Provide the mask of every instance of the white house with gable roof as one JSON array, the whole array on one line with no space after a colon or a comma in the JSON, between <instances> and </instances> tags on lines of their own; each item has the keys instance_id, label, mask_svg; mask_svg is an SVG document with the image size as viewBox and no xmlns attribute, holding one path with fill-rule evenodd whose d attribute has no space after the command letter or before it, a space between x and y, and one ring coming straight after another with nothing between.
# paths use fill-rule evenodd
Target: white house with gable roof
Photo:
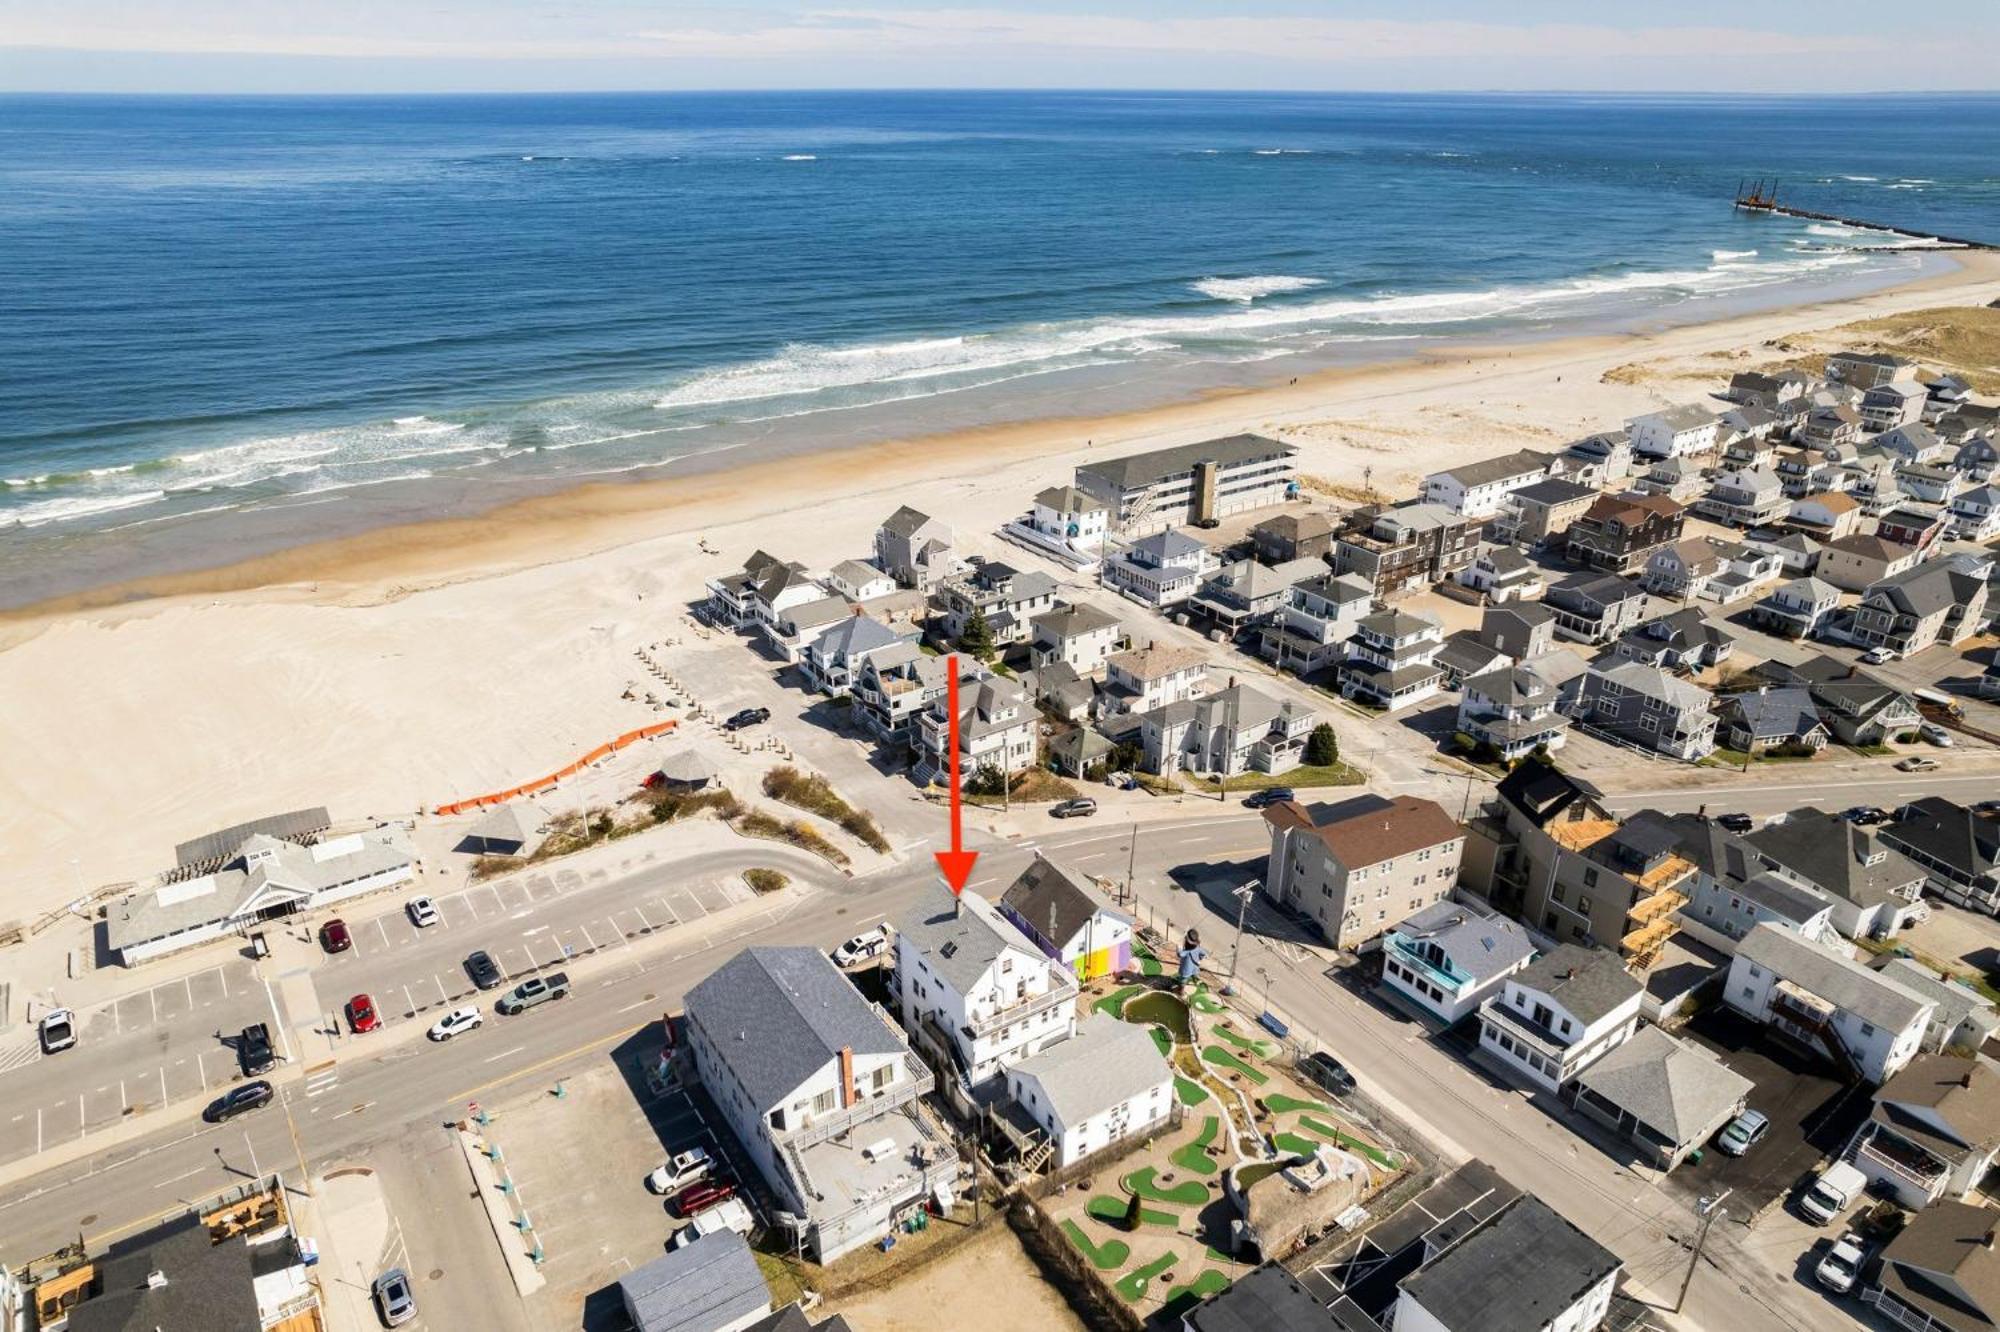
<instances>
[{"instance_id":1,"label":"white house with gable roof","mask_svg":"<svg viewBox=\"0 0 2000 1332\"><path fill-rule=\"evenodd\" d=\"M1074 1035L1006 1069L1008 1097L1041 1128L1054 1149L1048 1166L1059 1170L1125 1139L1145 1134L1167 1125L1174 1107L1173 1070L1156 1046L1148 1027L1096 1013L1079 1024Z\"/></svg>"},{"instance_id":2,"label":"white house with gable roof","mask_svg":"<svg viewBox=\"0 0 2000 1332\"><path fill-rule=\"evenodd\" d=\"M1878 1085L1894 1075L1919 1052L1935 1002L1840 953L1772 923L1758 924L1738 945L1728 973L1724 999L1732 1008L1827 1055L1838 1066Z\"/></svg>"}]
</instances>

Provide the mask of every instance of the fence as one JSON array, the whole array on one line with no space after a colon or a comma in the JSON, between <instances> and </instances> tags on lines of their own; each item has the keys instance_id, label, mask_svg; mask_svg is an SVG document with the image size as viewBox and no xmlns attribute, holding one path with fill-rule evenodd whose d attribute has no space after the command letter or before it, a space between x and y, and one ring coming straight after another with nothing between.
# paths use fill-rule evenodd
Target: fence
<instances>
[{"instance_id":1,"label":"fence","mask_svg":"<svg viewBox=\"0 0 2000 1332\"><path fill-rule=\"evenodd\" d=\"M640 740L654 737L674 729L677 723L670 720L627 732L600 746L558 771L507 790L438 806L433 812L446 816L505 803L510 800L547 790L595 763Z\"/></svg>"},{"instance_id":2,"label":"fence","mask_svg":"<svg viewBox=\"0 0 2000 1332\"><path fill-rule=\"evenodd\" d=\"M1143 1332L1144 1324L1137 1313L1115 1292L1035 1200L1019 1194L1008 1208L1007 1218L1030 1257L1091 1332Z\"/></svg>"}]
</instances>

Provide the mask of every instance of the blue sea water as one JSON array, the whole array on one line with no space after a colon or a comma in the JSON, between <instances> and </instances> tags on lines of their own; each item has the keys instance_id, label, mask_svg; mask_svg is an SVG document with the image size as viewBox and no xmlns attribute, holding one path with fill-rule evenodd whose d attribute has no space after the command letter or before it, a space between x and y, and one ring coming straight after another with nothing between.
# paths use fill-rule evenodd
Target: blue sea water
<instances>
[{"instance_id":1,"label":"blue sea water","mask_svg":"<svg viewBox=\"0 0 2000 1332\"><path fill-rule=\"evenodd\" d=\"M1744 177L1775 177L1796 204L1906 227L2000 240L2000 97L1706 99L1434 96L857 93L393 98L0 98L0 573L57 557L88 565L78 537L312 507L285 528L307 533L336 504L401 517L805 432L824 441L1158 398L1434 344L1674 322L1901 281L1935 258L1888 234L1735 213L1728 201Z\"/></svg>"}]
</instances>

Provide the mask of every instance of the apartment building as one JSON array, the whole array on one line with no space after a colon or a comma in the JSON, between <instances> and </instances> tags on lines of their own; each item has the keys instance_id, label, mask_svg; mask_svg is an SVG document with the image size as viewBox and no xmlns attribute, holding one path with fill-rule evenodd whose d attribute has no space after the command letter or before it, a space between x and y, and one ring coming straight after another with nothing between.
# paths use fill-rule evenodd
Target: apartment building
<instances>
[{"instance_id":1,"label":"apartment building","mask_svg":"<svg viewBox=\"0 0 2000 1332\"><path fill-rule=\"evenodd\" d=\"M1681 537L1685 520L1684 506L1668 497L1629 492L1599 496L1583 514L1574 520L1564 533L1566 558L1593 571L1625 575L1643 568L1652 551Z\"/></svg>"},{"instance_id":2,"label":"apartment building","mask_svg":"<svg viewBox=\"0 0 2000 1332\"><path fill-rule=\"evenodd\" d=\"M1294 448L1255 434L1238 435L1087 463L1076 467L1074 487L1106 505L1114 531L1136 534L1184 524L1205 525L1228 515L1284 503L1295 490Z\"/></svg>"},{"instance_id":3,"label":"apartment building","mask_svg":"<svg viewBox=\"0 0 2000 1332\"><path fill-rule=\"evenodd\" d=\"M1299 766L1309 734L1318 716L1298 701L1275 699L1251 687L1232 683L1229 687L1202 697L1170 703L1141 715L1141 741L1145 770L1162 776L1184 771L1202 777L1233 777L1250 771L1279 775Z\"/></svg>"},{"instance_id":4,"label":"apartment building","mask_svg":"<svg viewBox=\"0 0 2000 1332\"><path fill-rule=\"evenodd\" d=\"M1493 517L1501 511L1506 496L1548 477L1552 455L1521 449L1513 453L1464 464L1426 476L1423 483L1424 501L1441 505L1470 519L1481 520Z\"/></svg>"},{"instance_id":5,"label":"apartment building","mask_svg":"<svg viewBox=\"0 0 2000 1332\"><path fill-rule=\"evenodd\" d=\"M1637 416L1626 423L1634 454L1642 458L1676 458L1712 452L1717 446L1719 420L1713 412L1697 404L1684 404L1670 408Z\"/></svg>"},{"instance_id":6,"label":"apartment building","mask_svg":"<svg viewBox=\"0 0 2000 1332\"><path fill-rule=\"evenodd\" d=\"M1591 667L1585 676L1573 716L1576 720L1632 744L1690 763L1715 750L1718 720L1711 710L1712 694L1659 668L1635 661L1619 660Z\"/></svg>"},{"instance_id":7,"label":"apartment building","mask_svg":"<svg viewBox=\"0 0 2000 1332\"><path fill-rule=\"evenodd\" d=\"M1443 688L1445 670L1435 661L1443 644L1442 627L1428 616L1387 610L1360 618L1346 645L1346 655L1338 669L1338 685L1342 696L1392 711L1422 701Z\"/></svg>"},{"instance_id":8,"label":"apartment building","mask_svg":"<svg viewBox=\"0 0 2000 1332\"><path fill-rule=\"evenodd\" d=\"M1736 947L1723 995L1729 1007L1800 1042L1831 1060L1837 1067L1878 1085L1888 1080L1918 1053L1935 1002L1831 949L1771 923L1757 925Z\"/></svg>"},{"instance_id":9,"label":"apartment building","mask_svg":"<svg viewBox=\"0 0 2000 1332\"><path fill-rule=\"evenodd\" d=\"M1506 979L1500 991L1479 1004L1480 1052L1514 1079L1554 1092L1562 1090L1591 1065L1630 1038L1638 1028L1644 987L1628 973L1617 954L1605 949L1561 943Z\"/></svg>"},{"instance_id":10,"label":"apartment building","mask_svg":"<svg viewBox=\"0 0 2000 1332\"><path fill-rule=\"evenodd\" d=\"M1290 586L1286 602L1270 623L1258 627L1258 653L1279 666L1303 677L1334 667L1345 656L1345 645L1361 619L1372 612L1375 598L1372 586L1360 577L1325 573Z\"/></svg>"},{"instance_id":11,"label":"apartment building","mask_svg":"<svg viewBox=\"0 0 2000 1332\"><path fill-rule=\"evenodd\" d=\"M1384 932L1382 986L1447 1026L1456 1023L1533 959L1535 949L1525 930L1514 921L1447 898L1422 908Z\"/></svg>"},{"instance_id":12,"label":"apartment building","mask_svg":"<svg viewBox=\"0 0 2000 1332\"><path fill-rule=\"evenodd\" d=\"M1296 801L1279 802L1264 811L1272 842L1262 887L1265 894L1313 919L1323 935L1337 948L1352 949L1425 906L1449 897L1457 880L1465 832L1439 804L1422 798L1364 796L1334 804L1303 805Z\"/></svg>"},{"instance_id":13,"label":"apartment building","mask_svg":"<svg viewBox=\"0 0 2000 1332\"><path fill-rule=\"evenodd\" d=\"M1189 601L1218 562L1212 552L1202 543L1170 527L1134 541L1122 553L1105 561L1100 569L1104 584L1133 600L1157 610Z\"/></svg>"},{"instance_id":14,"label":"apartment building","mask_svg":"<svg viewBox=\"0 0 2000 1332\"><path fill-rule=\"evenodd\" d=\"M1357 516L1359 521L1338 537L1333 554L1335 572L1360 578L1378 599L1389 599L1423 589L1450 578L1471 563L1477 552L1479 524L1439 504L1417 502Z\"/></svg>"},{"instance_id":15,"label":"apartment building","mask_svg":"<svg viewBox=\"0 0 2000 1332\"><path fill-rule=\"evenodd\" d=\"M955 572L959 566L953 552L953 532L948 524L906 505L898 508L877 530L873 539L876 566L904 587L926 592Z\"/></svg>"}]
</instances>

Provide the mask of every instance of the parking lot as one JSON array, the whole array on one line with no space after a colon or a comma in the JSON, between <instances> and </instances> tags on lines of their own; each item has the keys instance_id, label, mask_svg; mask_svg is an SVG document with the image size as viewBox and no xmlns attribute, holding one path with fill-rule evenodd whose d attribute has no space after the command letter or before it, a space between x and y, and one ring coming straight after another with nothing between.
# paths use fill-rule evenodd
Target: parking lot
<instances>
[{"instance_id":1,"label":"parking lot","mask_svg":"<svg viewBox=\"0 0 2000 1332\"><path fill-rule=\"evenodd\" d=\"M1772 1125L1764 1138L1739 1159L1710 1146L1703 1151L1701 1162L1686 1161L1668 1176L1665 1183L1691 1200L1730 1189L1729 1212L1734 1218L1747 1218L1783 1198L1828 1156L1842 1149L1871 1108L1867 1087L1848 1084L1826 1063L1773 1040L1759 1027L1724 1009L1710 1008L1697 1015L1681 1033L1715 1051L1728 1066L1754 1083L1749 1106L1769 1116Z\"/></svg>"}]
</instances>

